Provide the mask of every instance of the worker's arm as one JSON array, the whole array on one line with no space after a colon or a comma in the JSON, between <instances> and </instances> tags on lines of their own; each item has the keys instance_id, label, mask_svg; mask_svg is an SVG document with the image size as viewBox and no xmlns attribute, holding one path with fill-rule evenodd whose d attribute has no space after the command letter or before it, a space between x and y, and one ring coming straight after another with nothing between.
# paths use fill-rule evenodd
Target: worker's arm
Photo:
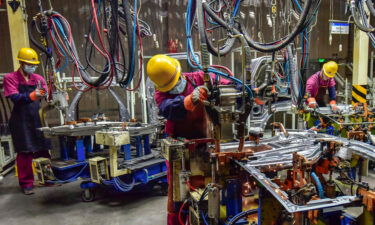
<instances>
[{"instance_id":1,"label":"worker's arm","mask_svg":"<svg viewBox=\"0 0 375 225\"><path fill-rule=\"evenodd\" d=\"M311 82L309 82L309 79L306 84L306 88L305 93L307 96L311 97L315 95L315 89L317 89L316 84Z\"/></svg>"},{"instance_id":2,"label":"worker's arm","mask_svg":"<svg viewBox=\"0 0 375 225\"><path fill-rule=\"evenodd\" d=\"M26 102L24 103L32 102L32 101L29 96L29 93L19 93L18 88L18 83L16 79L10 75L6 75L4 78L3 84L4 90L4 94L7 98L11 99L13 103Z\"/></svg>"},{"instance_id":3,"label":"worker's arm","mask_svg":"<svg viewBox=\"0 0 375 225\"><path fill-rule=\"evenodd\" d=\"M159 105L159 111L162 116L169 120L181 120L185 118L187 111L185 108L184 103L184 96L176 96L175 98L171 99L166 99L162 101Z\"/></svg>"},{"instance_id":4,"label":"worker's arm","mask_svg":"<svg viewBox=\"0 0 375 225\"><path fill-rule=\"evenodd\" d=\"M319 88L318 82L315 75L312 75L307 81L306 86L305 97L307 100L307 105L311 108L315 108L317 107L317 103L315 97L315 96L317 93L317 91Z\"/></svg>"},{"instance_id":5,"label":"worker's arm","mask_svg":"<svg viewBox=\"0 0 375 225\"><path fill-rule=\"evenodd\" d=\"M329 97L330 100L336 100L336 91L335 87L328 87Z\"/></svg>"},{"instance_id":6,"label":"worker's arm","mask_svg":"<svg viewBox=\"0 0 375 225\"><path fill-rule=\"evenodd\" d=\"M27 93L21 93L23 94L17 93L19 94L15 94L8 96L7 97L11 99L13 103L18 103L22 102L27 103L33 102L32 101L29 95L31 94Z\"/></svg>"},{"instance_id":7,"label":"worker's arm","mask_svg":"<svg viewBox=\"0 0 375 225\"><path fill-rule=\"evenodd\" d=\"M336 100L336 91L335 87L336 83L334 79L332 78L331 78L328 85L329 99L332 100Z\"/></svg>"}]
</instances>

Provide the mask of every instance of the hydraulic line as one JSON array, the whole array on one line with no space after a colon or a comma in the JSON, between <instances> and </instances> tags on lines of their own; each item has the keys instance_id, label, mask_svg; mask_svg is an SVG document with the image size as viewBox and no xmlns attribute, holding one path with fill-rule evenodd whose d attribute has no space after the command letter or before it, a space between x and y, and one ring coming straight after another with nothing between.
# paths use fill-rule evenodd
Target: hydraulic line
<instances>
[{"instance_id":1,"label":"hydraulic line","mask_svg":"<svg viewBox=\"0 0 375 225\"><path fill-rule=\"evenodd\" d=\"M193 22L194 15L193 6L194 1L193 0L189 0L188 3L187 12L186 25L187 47L187 52L188 56L187 59L190 66L196 69L198 69L202 70L203 68L199 61L194 53L194 49L191 34L191 25ZM208 68L208 72L216 74L217 76L221 76L227 79L232 81L237 84L244 85L245 89L250 97L252 98L253 96L252 92L248 85L243 84L241 80L238 79L223 72L217 70L213 68ZM208 61L208 54L207 56L206 55ZM204 45L206 44L203 41Z\"/></svg>"},{"instance_id":2,"label":"hydraulic line","mask_svg":"<svg viewBox=\"0 0 375 225\"><path fill-rule=\"evenodd\" d=\"M123 0L122 5L122 6L119 11L119 15L122 19L124 22L123 26L124 24L125 29L121 26L119 27L120 31L123 35L127 35L127 48L128 62L128 66L125 61L126 57L123 57L124 61L124 71L128 71L126 75L125 72L121 78L119 78L120 85L122 85L121 82L125 84L130 83L131 79L132 78L134 73L132 74L130 73L129 66L130 68L132 62L133 48L133 42L132 42L134 34L132 29L133 27L130 8L130 5L128 1ZM121 43L121 48L123 48L122 44Z\"/></svg>"},{"instance_id":3,"label":"hydraulic line","mask_svg":"<svg viewBox=\"0 0 375 225\"><path fill-rule=\"evenodd\" d=\"M202 27L198 27L201 29L204 29L204 34L208 49L209 52L215 56L224 56L228 54L230 52L234 45L236 41L236 39L232 37L227 37L224 45L220 47L219 46L215 46L209 38L208 38L206 26ZM240 0L236 0L234 4L235 6L230 18L230 26L234 26L237 24L236 23L233 18L235 17L238 11L240 3ZM200 16L206 17L204 10L202 15L198 14L197 16L202 17ZM215 27L222 27L219 25ZM208 18L206 18L207 22Z\"/></svg>"},{"instance_id":4,"label":"hydraulic line","mask_svg":"<svg viewBox=\"0 0 375 225\"><path fill-rule=\"evenodd\" d=\"M258 209L250 209L252 210L245 211L238 214L231 218L231 220L226 224L228 225L232 225L236 224L237 221L246 216L258 213Z\"/></svg>"},{"instance_id":5,"label":"hydraulic line","mask_svg":"<svg viewBox=\"0 0 375 225\"><path fill-rule=\"evenodd\" d=\"M372 16L375 16L375 10L374 5L372 0L365 0L367 6Z\"/></svg>"},{"instance_id":6,"label":"hydraulic line","mask_svg":"<svg viewBox=\"0 0 375 225\"><path fill-rule=\"evenodd\" d=\"M198 15L203 15L202 0L196 0L197 8L197 16L198 14L197 21L199 33L200 47L202 63L202 67L204 74L204 83L208 90L212 90L213 86L210 75L209 76L208 69L210 64L209 63L209 57L205 35L204 28L204 18Z\"/></svg>"},{"instance_id":7,"label":"hydraulic line","mask_svg":"<svg viewBox=\"0 0 375 225\"><path fill-rule=\"evenodd\" d=\"M130 6L128 2L124 0L123 0L122 4L123 6L125 17L122 18L125 20L127 35L127 39L129 47L128 49L129 51L129 65L127 77L122 79L119 83L121 87L127 87L131 82L133 78L135 70L135 65L136 43L137 21L137 0L134 0L134 3L133 12L134 10L133 25L132 22L130 10Z\"/></svg>"},{"instance_id":8,"label":"hydraulic line","mask_svg":"<svg viewBox=\"0 0 375 225\"><path fill-rule=\"evenodd\" d=\"M108 67L108 62L109 58L107 58L107 72L102 74L94 81L92 78L85 69L85 68L79 60L79 57L71 31L70 26L67 21L62 15L57 12L53 11L50 16L51 20L51 25L52 23L51 29L54 29L54 33L58 36L61 43L64 49L74 63L77 70L84 83L89 86L98 87L106 83L110 71Z\"/></svg>"},{"instance_id":9,"label":"hydraulic line","mask_svg":"<svg viewBox=\"0 0 375 225\"><path fill-rule=\"evenodd\" d=\"M289 34L286 38L282 39L271 44L263 44L257 43L253 40L251 38L245 30L241 29L250 47L262 52L273 52L281 49L285 47L294 40L295 37L307 27L307 23L310 19L308 17L313 4L313 0L306 0L300 19L297 24L293 30L291 34ZM231 27L211 10L208 3L203 3L203 7L211 18L222 26L229 30L236 35L242 33L234 27Z\"/></svg>"},{"instance_id":10,"label":"hydraulic line","mask_svg":"<svg viewBox=\"0 0 375 225\"><path fill-rule=\"evenodd\" d=\"M107 88L103 85L110 85L114 75L119 80L129 84L133 77L130 73L134 73L135 57L134 32L128 32L132 28L130 15L131 15L129 3L124 0L123 2L122 13L117 0L110 0L111 13L110 22L107 34L109 47L108 52L101 34L102 30L99 25L100 8L101 2L103 2L104 13L104 18L106 18L105 1L98 1L99 8L95 7L96 1L90 0L92 17L87 41L91 43L89 56L86 51L87 66L83 66L79 58L70 27L69 23L63 16L56 12L51 10L39 14L34 18L29 25L30 36L32 43L36 45L38 49L46 53L48 57L52 57L52 52L47 48L41 44L32 36L31 31L34 27L38 30L44 30L37 27L37 19L48 21L48 26L50 36L57 55L59 58L56 65L60 65L61 59L65 58L65 62L63 66L59 71L66 67L69 59L74 63L73 75L76 69L79 76L84 84L90 88ZM126 66L125 58L123 53L124 67L121 71L117 61L119 53L120 31L118 23L119 19L124 20L127 28L125 30L126 34L132 39L128 41L129 45L129 58L133 60ZM102 72L98 70L90 63L93 47L107 60ZM87 70L88 67L100 74L97 79L93 79ZM95 44L91 35L92 31L96 31L100 45ZM120 70L124 75L119 75ZM86 50L88 46L86 42ZM135 13L135 19L137 18ZM106 24L106 19L104 23Z\"/></svg>"},{"instance_id":11,"label":"hydraulic line","mask_svg":"<svg viewBox=\"0 0 375 225\"><path fill-rule=\"evenodd\" d=\"M294 59L292 48L289 44L287 47L287 52L289 61L290 69L290 78L291 82L290 82L292 94L292 101L296 106L298 103L300 95L299 90L299 83L298 81L299 77L299 73L297 65Z\"/></svg>"},{"instance_id":12,"label":"hydraulic line","mask_svg":"<svg viewBox=\"0 0 375 225\"><path fill-rule=\"evenodd\" d=\"M79 172L78 172L69 178L65 180L61 180L57 179L49 182L53 183L69 183L75 181L84 171L88 166L88 163L86 163Z\"/></svg>"},{"instance_id":13,"label":"hydraulic line","mask_svg":"<svg viewBox=\"0 0 375 225\"><path fill-rule=\"evenodd\" d=\"M374 32L375 30L375 28L369 26L369 27L364 26L360 21L360 20L357 15L358 15L357 9L356 5L355 0L351 0L350 5L350 9L353 19L353 20L355 24L358 28L359 29L364 32ZM360 0L359 3L360 4L361 4ZM362 6L357 6L360 7Z\"/></svg>"},{"instance_id":14,"label":"hydraulic line","mask_svg":"<svg viewBox=\"0 0 375 225\"><path fill-rule=\"evenodd\" d=\"M358 7L361 15L362 21L365 26L366 26L370 25L368 23L368 19L366 15L365 16L365 11L362 4L359 4ZM370 32L367 32L367 34L369 37L371 41L373 47L375 48L375 38L374 33Z\"/></svg>"}]
</instances>

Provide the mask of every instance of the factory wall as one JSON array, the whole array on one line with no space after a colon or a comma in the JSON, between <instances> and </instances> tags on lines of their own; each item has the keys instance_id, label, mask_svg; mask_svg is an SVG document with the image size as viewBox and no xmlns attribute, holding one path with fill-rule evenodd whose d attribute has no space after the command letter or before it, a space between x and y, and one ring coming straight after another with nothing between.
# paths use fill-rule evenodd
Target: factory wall
<instances>
[{"instance_id":1,"label":"factory wall","mask_svg":"<svg viewBox=\"0 0 375 225\"><path fill-rule=\"evenodd\" d=\"M151 56L158 53L165 53L171 50L171 45L177 46L177 52L185 52L185 15L187 0L142 0L140 18L149 24L155 36L144 38L144 56ZM345 1L338 0L322 1L316 24L312 29L310 39L310 66L307 75L319 70L319 64L315 62L319 58L335 59L342 63L351 62L352 48L351 35L333 35L330 44L329 37L329 19L340 20L347 20L348 16L345 12ZM251 0L243 1L245 5L241 8L240 16L246 20L245 24L256 41L268 42L273 39L273 27L275 27L275 37L279 38L288 33L287 27L288 15L287 11L283 11L285 1L277 1L278 12L275 18L276 26L269 23L272 16L270 0ZM52 1L53 9L66 17L71 24L73 36L81 58L84 62L85 36L88 30L88 23L90 16L90 1L63 0L65 1ZM90 116L95 112L103 112L112 119L117 119L117 105L107 91L101 91L91 90L85 94L79 105L79 115L83 117ZM0 11L0 50L7 52L9 46L6 34L6 13ZM26 12L30 20L39 10L38 6L36 1L27 1ZM11 70L11 63L9 57L1 57L0 72L6 72ZM213 58L213 63L219 63L230 67L230 57ZM241 55L235 53L235 66L234 70L236 74L240 73ZM96 55L93 61L99 68L104 65L104 59ZM193 37L195 49L199 51L198 44L197 31L193 29ZM49 113L51 124L57 123L56 113ZM126 93L125 89L116 88L117 92L125 99ZM340 74L350 77L351 75L347 70L340 68ZM67 76L71 76L71 68L69 67L62 72ZM137 100L137 117L140 118L140 106ZM48 1L42 1L44 9L48 9ZM291 17L289 29L292 29L295 21ZM73 87L70 92L71 99L74 95ZM296 46L300 46L298 37L295 42ZM35 37L39 36L34 32ZM136 83L138 78L134 78Z\"/></svg>"}]
</instances>

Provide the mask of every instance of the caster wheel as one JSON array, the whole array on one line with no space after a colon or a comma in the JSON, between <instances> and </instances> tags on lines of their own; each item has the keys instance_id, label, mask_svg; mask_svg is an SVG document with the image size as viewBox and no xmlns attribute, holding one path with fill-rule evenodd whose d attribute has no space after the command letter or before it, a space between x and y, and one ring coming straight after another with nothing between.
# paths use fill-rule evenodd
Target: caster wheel
<instances>
[{"instance_id":1,"label":"caster wheel","mask_svg":"<svg viewBox=\"0 0 375 225\"><path fill-rule=\"evenodd\" d=\"M94 191L92 189L88 188L86 189L84 189L81 194L81 198L83 202L92 202L94 200L95 196Z\"/></svg>"}]
</instances>

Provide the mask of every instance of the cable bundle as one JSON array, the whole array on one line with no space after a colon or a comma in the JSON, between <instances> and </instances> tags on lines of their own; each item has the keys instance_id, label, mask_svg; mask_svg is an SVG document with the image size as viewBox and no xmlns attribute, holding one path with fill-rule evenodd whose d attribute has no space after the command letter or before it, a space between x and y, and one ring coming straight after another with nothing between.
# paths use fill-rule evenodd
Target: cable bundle
<instances>
[{"instance_id":1,"label":"cable bundle","mask_svg":"<svg viewBox=\"0 0 375 225\"><path fill-rule=\"evenodd\" d=\"M133 189L135 185L135 179L133 178L131 183L129 184L126 183L122 181L119 177L115 177L110 180L104 180L103 178L102 182L103 184L108 185L114 186L116 189L117 190L123 192L127 192Z\"/></svg>"},{"instance_id":2,"label":"cable bundle","mask_svg":"<svg viewBox=\"0 0 375 225\"><path fill-rule=\"evenodd\" d=\"M134 77L137 56L136 53L137 37L138 39L140 52L139 69L139 82L133 90L137 89L142 78L142 66L143 54L142 37L151 36L150 26L145 22L138 19L138 0L134 0L134 7L131 6L128 1L123 0L122 4L119 5L117 0L90 0L91 15L85 46L85 62L80 59L68 20L59 13L51 10L43 11L36 16L30 24L30 37L33 43L47 55L47 62L51 60L54 52L58 60L52 66L58 72L67 68L71 62L72 66L72 75L74 87L81 90L83 89L76 86L74 77L77 73L85 87L82 91L86 91L92 88L102 89L109 87L112 83L114 79L122 87L127 88L131 83ZM92 61L96 53L102 57L105 62L102 68L98 68ZM34 38L31 32L34 28L43 36L46 41L41 44ZM95 73L100 75L95 78L89 73ZM127 44L125 47L123 41L127 39ZM52 44L52 46L47 45L49 40Z\"/></svg>"},{"instance_id":3,"label":"cable bundle","mask_svg":"<svg viewBox=\"0 0 375 225\"><path fill-rule=\"evenodd\" d=\"M194 23L195 11L193 6L194 0L189 0L188 2L186 18L185 28L187 39L187 60L190 66L195 69L198 69L203 70L202 66L199 61L198 57L196 56L194 52L194 48L191 34L192 28L192 24ZM242 81L230 75L228 75L233 74L229 69L216 67L217 68L226 70L230 74L227 74L216 69L215 69L213 65L212 67L208 68L208 72L210 72L216 74L217 76L221 76L238 84L243 85ZM244 85L246 90L250 97L254 97L253 96L251 89L246 85Z\"/></svg>"},{"instance_id":4,"label":"cable bundle","mask_svg":"<svg viewBox=\"0 0 375 225\"><path fill-rule=\"evenodd\" d=\"M284 37L278 40L268 43L259 43L254 41L244 27L242 24L238 30L235 26L232 26L225 21L221 18L211 9L210 5L206 2L202 3L203 8L207 14L211 17L211 19L221 26L227 29L233 34L235 35L239 34L243 34L249 46L261 52L274 52L281 49L285 47L293 41L295 37L306 29L313 20L319 7L321 0L306 0L303 8L299 17L299 20L291 33ZM236 10L236 8L233 9Z\"/></svg>"},{"instance_id":5,"label":"cable bundle","mask_svg":"<svg viewBox=\"0 0 375 225\"><path fill-rule=\"evenodd\" d=\"M375 46L375 35L374 37L375 28L370 25L368 21L368 16L365 12L363 4L364 4L363 0L359 0L355 1L356 0L351 0L350 3L350 11L353 18L353 20L355 24L361 31L366 32L370 39L373 46L374 48ZM372 16L375 16L375 11L374 7L373 2L372 0L365 0L365 1L370 12Z\"/></svg>"}]
</instances>

